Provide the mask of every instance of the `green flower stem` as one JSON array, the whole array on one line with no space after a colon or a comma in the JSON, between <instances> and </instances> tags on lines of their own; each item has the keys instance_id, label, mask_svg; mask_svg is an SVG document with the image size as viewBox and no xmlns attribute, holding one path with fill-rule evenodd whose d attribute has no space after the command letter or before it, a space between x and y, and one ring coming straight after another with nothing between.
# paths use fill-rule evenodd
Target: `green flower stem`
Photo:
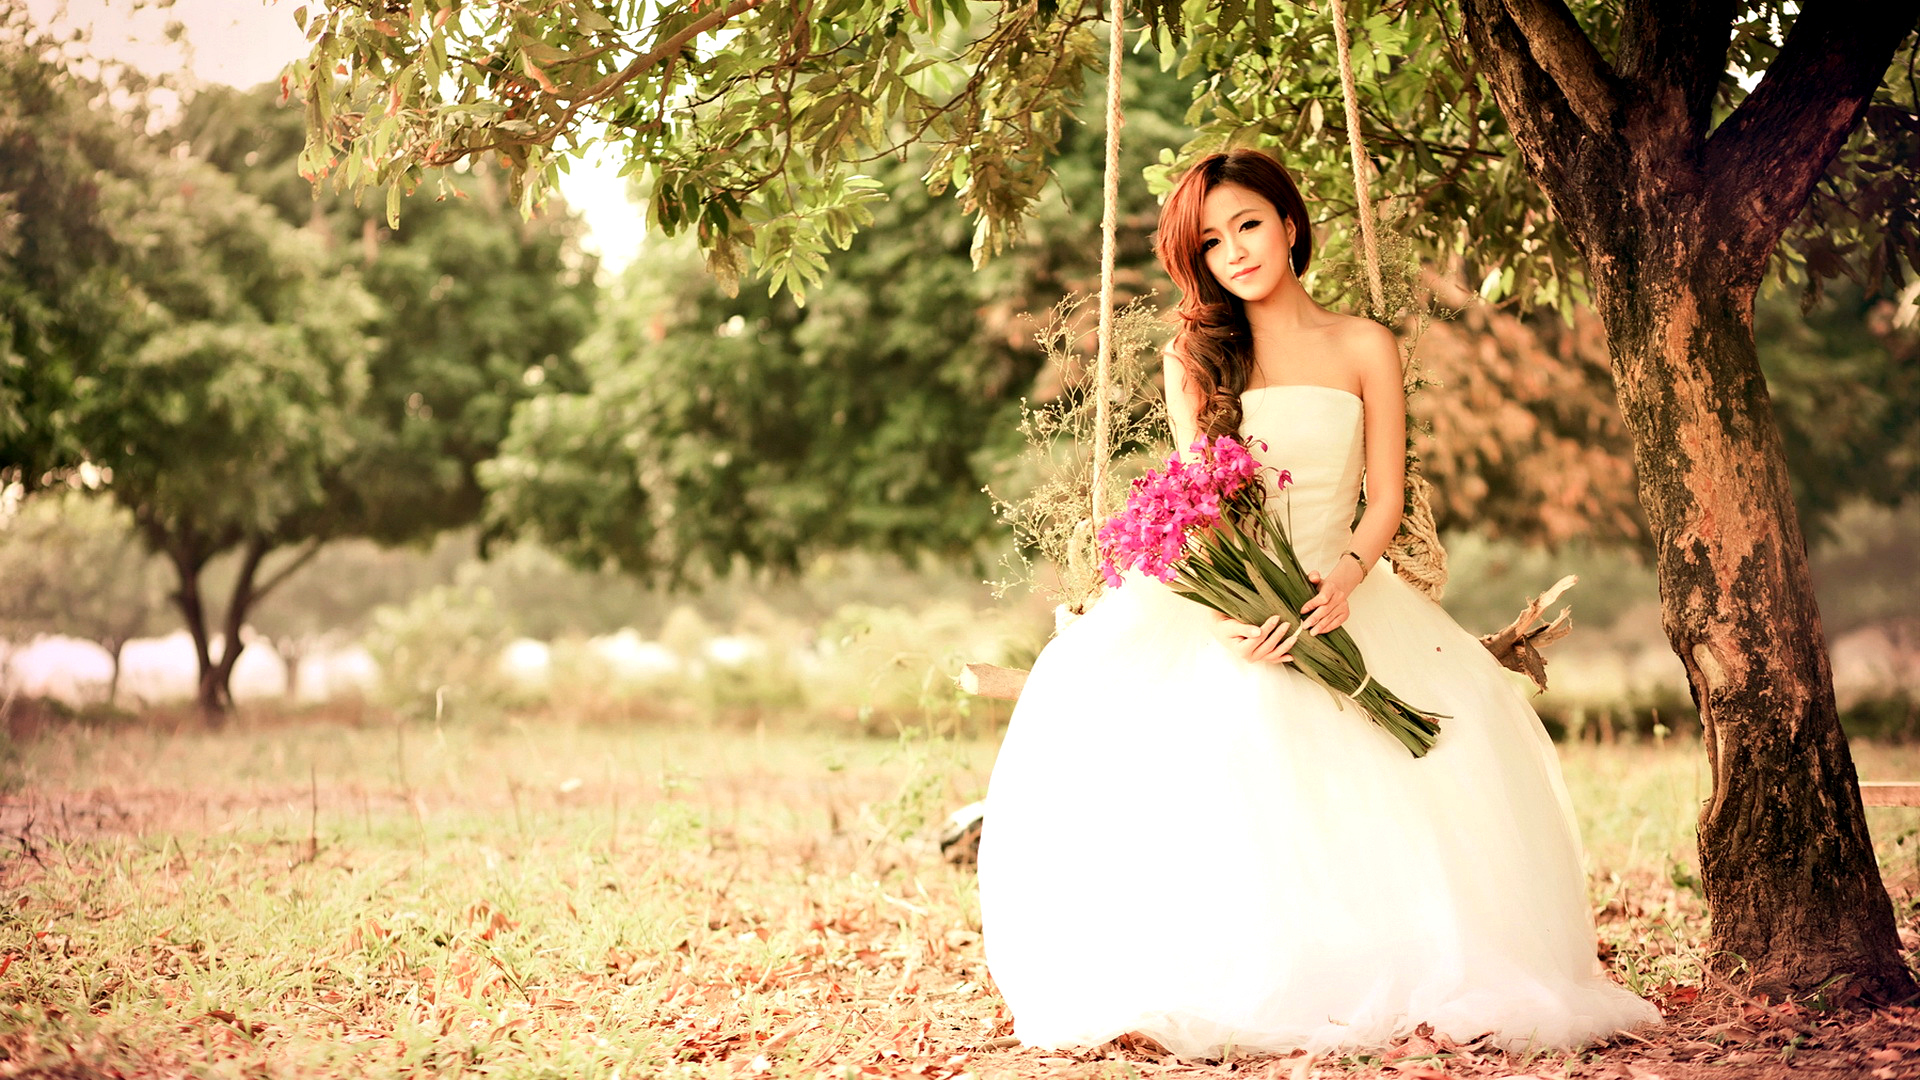
<instances>
[{"instance_id":1,"label":"green flower stem","mask_svg":"<svg viewBox=\"0 0 1920 1080\"><path fill-rule=\"evenodd\" d=\"M1172 588L1178 594L1240 622L1257 626L1276 614L1291 625L1301 617L1300 608L1317 593L1278 519L1261 503L1258 488L1248 485L1251 496L1233 499L1219 526L1196 535L1188 556L1179 562ZM1351 634L1341 627L1324 634L1300 636L1291 649L1296 670L1328 688L1342 708L1349 699L1418 758L1425 755L1435 742L1443 715L1417 709L1367 675L1367 667Z\"/></svg>"}]
</instances>

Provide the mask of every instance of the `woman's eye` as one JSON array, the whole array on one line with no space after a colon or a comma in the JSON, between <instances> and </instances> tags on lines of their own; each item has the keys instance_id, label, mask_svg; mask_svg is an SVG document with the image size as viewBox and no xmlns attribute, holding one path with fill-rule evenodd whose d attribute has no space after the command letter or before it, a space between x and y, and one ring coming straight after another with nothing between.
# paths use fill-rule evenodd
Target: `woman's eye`
<instances>
[{"instance_id":1,"label":"woman's eye","mask_svg":"<svg viewBox=\"0 0 1920 1080\"><path fill-rule=\"evenodd\" d=\"M1203 253L1210 250L1220 242L1216 239L1209 239L1203 242L1201 249Z\"/></svg>"},{"instance_id":2,"label":"woman's eye","mask_svg":"<svg viewBox=\"0 0 1920 1080\"><path fill-rule=\"evenodd\" d=\"M1250 219L1242 224L1242 231L1246 231L1257 226L1262 223L1257 219Z\"/></svg>"}]
</instances>

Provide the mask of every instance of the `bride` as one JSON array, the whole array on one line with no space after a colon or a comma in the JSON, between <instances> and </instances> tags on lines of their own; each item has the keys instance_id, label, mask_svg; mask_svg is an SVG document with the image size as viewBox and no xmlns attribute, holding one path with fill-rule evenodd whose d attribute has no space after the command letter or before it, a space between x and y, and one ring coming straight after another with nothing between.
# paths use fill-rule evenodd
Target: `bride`
<instances>
[{"instance_id":1,"label":"bride","mask_svg":"<svg viewBox=\"0 0 1920 1080\"><path fill-rule=\"evenodd\" d=\"M1398 349L1386 328L1319 307L1299 284L1313 251L1306 206L1284 168L1261 151L1237 150L1205 158L1181 178L1162 209L1156 249L1183 298L1166 360L1166 396L1177 446L1209 433L1245 436L1263 463L1292 472L1283 519L1318 591L1299 615L1254 626L1231 621L1134 572L1055 638L1034 663L991 777L978 869L987 963L1027 1045L1091 1047L1132 1031L1184 1057L1215 1057L1227 1050L1377 1048L1424 1025L1463 1043L1490 1032L1504 1046L1566 1048L1660 1019L1656 1009L1606 977L1596 955L1580 847L1554 749L1529 703L1482 645L1381 561L1401 516L1405 410ZM1423 759L1291 666L1282 646L1300 618L1309 634L1347 628L1375 677L1413 705L1444 715L1437 744ZM1363 471L1370 498L1354 523Z\"/></svg>"}]
</instances>

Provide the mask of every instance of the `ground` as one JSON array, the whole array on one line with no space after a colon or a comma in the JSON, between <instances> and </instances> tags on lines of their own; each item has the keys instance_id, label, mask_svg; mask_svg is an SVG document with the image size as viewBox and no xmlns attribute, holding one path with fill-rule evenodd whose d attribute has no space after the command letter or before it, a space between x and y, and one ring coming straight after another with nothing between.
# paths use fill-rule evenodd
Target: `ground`
<instances>
[{"instance_id":1,"label":"ground","mask_svg":"<svg viewBox=\"0 0 1920 1080\"><path fill-rule=\"evenodd\" d=\"M435 1077L1142 1077L1616 1077L1628 1080L1796 1076L1920 1079L1920 1009L1836 1016L1809 1002L1757 1002L1701 974L1705 923L1689 832L1704 780L1697 744L1564 746L1561 752L1586 841L1602 953L1616 978L1662 1005L1665 1026L1576 1054L1509 1054L1416 1036L1384 1055L1177 1062L1141 1044L1070 1056L1010 1045L1008 1019L983 962L972 874L940 859L933 837L944 814L982 792L994 745L909 736L884 741L818 734L581 725L546 716L473 729L310 716L245 718L217 735L188 720L16 728L0 776L0 1076ZM1909 943L1920 944L1920 811L1871 810L1870 823ZM1864 746L1855 749L1867 778L1920 777L1920 749Z\"/></svg>"}]
</instances>

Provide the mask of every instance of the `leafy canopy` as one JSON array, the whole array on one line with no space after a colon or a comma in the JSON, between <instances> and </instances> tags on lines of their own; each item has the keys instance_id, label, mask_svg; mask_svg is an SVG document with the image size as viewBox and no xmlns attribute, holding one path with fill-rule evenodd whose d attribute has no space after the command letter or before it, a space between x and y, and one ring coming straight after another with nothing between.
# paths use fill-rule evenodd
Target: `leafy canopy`
<instances>
[{"instance_id":1,"label":"leafy canopy","mask_svg":"<svg viewBox=\"0 0 1920 1080\"><path fill-rule=\"evenodd\" d=\"M306 22L313 52L288 75L306 97L311 132L302 167L355 189L385 185L394 214L401 195L452 163L485 156L506 161L526 207L534 204L585 145L602 139L618 148L647 196L651 221L669 235L690 231L724 281L758 265L774 290L818 282L826 252L872 222L872 163L916 142L929 150L923 177L934 194L952 188L974 221L976 262L1016 235L1047 181L1065 113L1102 62L1103 5L1089 0L816 0L812 2L599 0L472 2L468 0L323 0ZM1486 298L1572 310L1585 289L1569 240L1524 170L1450 5L1357 0L1350 4L1364 136L1388 214L1430 260L1456 257ZM1151 0L1134 6L1132 55L1197 76L1186 120L1194 135L1145 171L1156 192L1183 163L1230 142L1276 146L1314 194L1322 220L1350 219L1353 188L1328 6L1252 0ZM1920 253L1911 44L1906 45L1862 124L1781 246L1777 269L1814 296L1834 276L1902 280ZM1783 0L1739 4L1714 116L1725 118L1776 55L1795 14ZM1618 14L1606 0L1574 0L1574 14L1603 51L1619 40Z\"/></svg>"},{"instance_id":2,"label":"leafy canopy","mask_svg":"<svg viewBox=\"0 0 1920 1080\"><path fill-rule=\"evenodd\" d=\"M905 163L882 162L875 175L891 198L875 207L875 224L826 257L828 270L803 309L791 295L748 292L729 297L703 272L689 237L654 245L611 292L600 324L580 349L589 388L522 403L498 458L482 468L495 524L529 534L587 567L617 565L637 575L675 581L720 576L735 564L792 570L822 551L859 547L896 552L972 553L996 531L984 485L1017 498L1035 479L1014 459L1022 397L1053 409L1062 394L1033 339L1036 321L1063 293L1093 290L1103 133L1096 123L1065 125L1052 183L1033 213L1038 226L982 270L971 265L972 228L953 201L930 196L918 180L929 151L916 149ZM1156 208L1142 185L1123 191L1119 286L1135 296L1162 285L1146 240ZM1146 65L1128 72L1129 131L1170 138L1187 90L1170 74ZM1136 171L1153 161L1147 138L1126 147L1125 166ZM1092 319L1080 319L1070 340L1091 340Z\"/></svg>"},{"instance_id":3,"label":"leafy canopy","mask_svg":"<svg viewBox=\"0 0 1920 1080\"><path fill-rule=\"evenodd\" d=\"M819 2L509 2L329 0L304 21L313 52L289 74L306 99L310 136L300 167L311 177L333 175L347 187L385 186L390 217L430 172L478 156L505 162L525 207L532 208L585 146L601 138L620 145L648 197L650 219L667 234L692 231L716 274L732 282L750 261L765 268L774 290L819 282L829 247L845 248L881 195L868 167L918 143L932 150L923 175L933 192L952 189L978 221L972 247L977 259L1004 247L1048 180L1047 158L1096 58L1098 5L1089 2L970 5L963 0L823 0Z\"/></svg>"}]
</instances>

